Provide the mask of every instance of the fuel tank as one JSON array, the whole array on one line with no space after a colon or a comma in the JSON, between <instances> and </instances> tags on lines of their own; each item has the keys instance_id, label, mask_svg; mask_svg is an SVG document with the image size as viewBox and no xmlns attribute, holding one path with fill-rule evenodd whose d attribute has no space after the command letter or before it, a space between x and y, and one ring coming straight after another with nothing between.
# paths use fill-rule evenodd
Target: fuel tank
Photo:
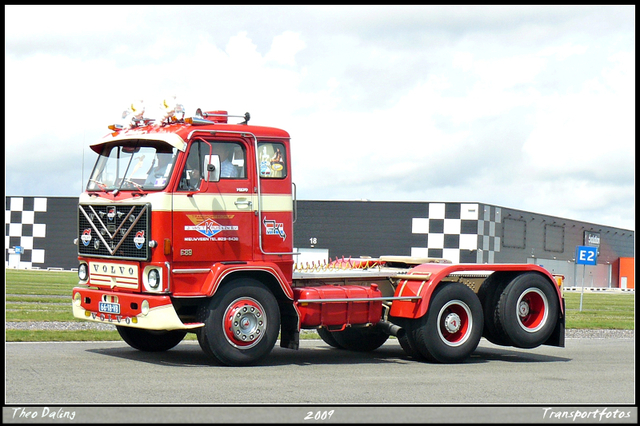
<instances>
[{"instance_id":1,"label":"fuel tank","mask_svg":"<svg viewBox=\"0 0 640 426\"><path fill-rule=\"evenodd\" d=\"M293 289L295 302L300 313L301 328L314 328L322 326L341 326L373 323L377 323L381 320L382 312L382 300L366 300L373 298L381 298L382 294L374 282L370 286L354 285L328 285L297 288Z\"/></svg>"}]
</instances>

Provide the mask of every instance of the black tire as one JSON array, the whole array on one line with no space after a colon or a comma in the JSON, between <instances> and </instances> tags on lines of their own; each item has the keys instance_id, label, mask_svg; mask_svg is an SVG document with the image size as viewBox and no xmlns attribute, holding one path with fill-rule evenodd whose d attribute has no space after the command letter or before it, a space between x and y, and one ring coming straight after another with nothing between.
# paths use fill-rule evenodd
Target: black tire
<instances>
[{"instance_id":1,"label":"black tire","mask_svg":"<svg viewBox=\"0 0 640 426\"><path fill-rule=\"evenodd\" d=\"M478 297L483 307L484 321L483 337L494 344L504 346L512 346L510 339L497 324L497 305L501 295L505 288L512 278L508 275L499 272L495 272L482 285L478 291Z\"/></svg>"},{"instance_id":2,"label":"black tire","mask_svg":"<svg viewBox=\"0 0 640 426\"><path fill-rule=\"evenodd\" d=\"M443 363L459 363L467 359L477 347L482 336L484 318L481 304L475 293L465 285L458 283L452 283L439 286L433 293L427 313L422 317L413 322L407 335L412 348L418 352L428 361Z\"/></svg>"},{"instance_id":3,"label":"black tire","mask_svg":"<svg viewBox=\"0 0 640 426\"><path fill-rule=\"evenodd\" d=\"M148 330L122 326L115 326L122 339L131 347L138 350L148 352L159 352L168 350L179 344L183 339L187 332L182 330L162 331Z\"/></svg>"},{"instance_id":4,"label":"black tire","mask_svg":"<svg viewBox=\"0 0 640 426\"><path fill-rule=\"evenodd\" d=\"M407 356L416 360L422 361L426 360L412 345L409 335L412 331L416 320L406 318L390 317L390 321L395 324L401 327L401 331L396 336L397 340Z\"/></svg>"},{"instance_id":5,"label":"black tire","mask_svg":"<svg viewBox=\"0 0 640 426\"><path fill-rule=\"evenodd\" d=\"M420 352L413 347L411 341L409 337L409 331L401 336L398 336L397 338L402 348L407 355L412 358L419 361L428 361L428 359L423 356Z\"/></svg>"},{"instance_id":6,"label":"black tire","mask_svg":"<svg viewBox=\"0 0 640 426\"><path fill-rule=\"evenodd\" d=\"M559 316L559 303L556 290L551 282L543 276L534 272L530 272L519 275L510 282L503 291L497 304L496 317L496 325L508 338L513 346L521 348L534 348L544 343L552 334Z\"/></svg>"},{"instance_id":7,"label":"black tire","mask_svg":"<svg viewBox=\"0 0 640 426\"><path fill-rule=\"evenodd\" d=\"M332 332L323 327L317 329L317 331L322 340L330 346L340 349L345 349L339 345L333 335Z\"/></svg>"},{"instance_id":8,"label":"black tire","mask_svg":"<svg viewBox=\"0 0 640 426\"><path fill-rule=\"evenodd\" d=\"M205 324L198 331L198 340L202 349L209 355L219 362L225 365L238 366L255 364L269 354L273 348L277 339L280 328L280 314L277 301L273 294L259 281L249 278L233 280L222 287L214 296L207 305L200 308L198 315L200 321Z\"/></svg>"},{"instance_id":9,"label":"black tire","mask_svg":"<svg viewBox=\"0 0 640 426\"><path fill-rule=\"evenodd\" d=\"M338 345L342 348L353 351L364 352L372 351L383 345L389 337L389 335L377 327L359 327L353 326L345 328L343 331L330 332Z\"/></svg>"}]
</instances>

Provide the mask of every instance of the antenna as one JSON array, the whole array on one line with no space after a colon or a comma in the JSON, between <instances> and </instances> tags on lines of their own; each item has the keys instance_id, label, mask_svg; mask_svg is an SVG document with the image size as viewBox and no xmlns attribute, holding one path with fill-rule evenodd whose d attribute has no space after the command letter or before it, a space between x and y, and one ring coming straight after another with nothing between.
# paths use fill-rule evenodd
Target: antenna
<instances>
[{"instance_id":1,"label":"antenna","mask_svg":"<svg viewBox=\"0 0 640 426\"><path fill-rule=\"evenodd\" d=\"M86 140L85 136L85 132L83 130L82 150L82 154L81 175L81 188L80 192L81 194L84 190L84 177L85 157L84 159L85 153L85 140Z\"/></svg>"}]
</instances>

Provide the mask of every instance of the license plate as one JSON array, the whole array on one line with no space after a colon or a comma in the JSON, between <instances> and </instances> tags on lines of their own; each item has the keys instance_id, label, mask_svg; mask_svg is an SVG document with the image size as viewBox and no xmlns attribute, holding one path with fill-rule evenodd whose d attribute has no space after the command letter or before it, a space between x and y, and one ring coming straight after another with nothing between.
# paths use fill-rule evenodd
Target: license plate
<instances>
[{"instance_id":1,"label":"license plate","mask_svg":"<svg viewBox=\"0 0 640 426\"><path fill-rule=\"evenodd\" d=\"M116 303L103 302L99 302L99 312L115 314L120 314L120 305Z\"/></svg>"}]
</instances>

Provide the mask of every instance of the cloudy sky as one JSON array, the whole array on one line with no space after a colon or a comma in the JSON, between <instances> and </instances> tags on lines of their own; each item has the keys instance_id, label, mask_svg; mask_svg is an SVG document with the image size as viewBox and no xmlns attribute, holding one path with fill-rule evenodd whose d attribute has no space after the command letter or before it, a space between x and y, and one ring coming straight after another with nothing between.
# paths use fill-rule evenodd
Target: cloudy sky
<instances>
[{"instance_id":1,"label":"cloudy sky","mask_svg":"<svg viewBox=\"0 0 640 426\"><path fill-rule=\"evenodd\" d=\"M199 106L206 110L224 109L239 115L250 112L252 124L280 127L291 133L293 144L293 172L300 199L476 202L635 230L635 6L34 6L5 6L5 193L9 196L77 196L97 156L87 147L102 137L132 101L143 98L148 108L175 94L191 116Z\"/></svg>"}]
</instances>

